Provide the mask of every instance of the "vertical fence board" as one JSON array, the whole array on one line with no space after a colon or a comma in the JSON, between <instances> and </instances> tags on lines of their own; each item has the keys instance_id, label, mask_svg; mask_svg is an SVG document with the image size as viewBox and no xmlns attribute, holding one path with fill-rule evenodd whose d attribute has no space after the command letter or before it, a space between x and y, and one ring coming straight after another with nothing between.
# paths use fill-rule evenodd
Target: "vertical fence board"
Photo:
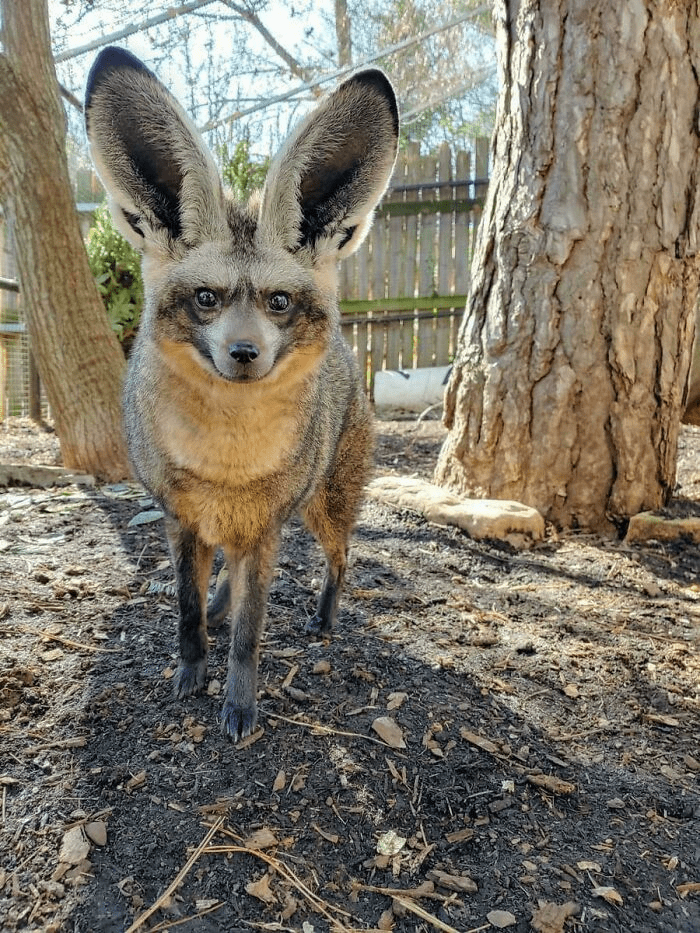
<instances>
[{"instance_id":1,"label":"vertical fence board","mask_svg":"<svg viewBox=\"0 0 700 933\"><path fill-rule=\"evenodd\" d=\"M441 211L438 215L438 248L437 293L442 296L454 294L454 276L453 235L455 216L454 211ZM452 317L440 316L435 320L435 365L439 364L450 359L450 333ZM452 178L452 154L449 146L445 141L440 148L438 156L438 181L450 182ZM451 184L445 184L437 188L437 200L448 201L453 198Z\"/></svg>"}]
</instances>

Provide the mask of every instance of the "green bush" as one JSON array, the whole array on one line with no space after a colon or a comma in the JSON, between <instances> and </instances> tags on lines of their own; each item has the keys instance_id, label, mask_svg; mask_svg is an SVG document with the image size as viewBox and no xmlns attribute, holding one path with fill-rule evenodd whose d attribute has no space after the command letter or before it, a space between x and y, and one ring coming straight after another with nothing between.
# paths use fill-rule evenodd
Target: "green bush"
<instances>
[{"instance_id":1,"label":"green bush","mask_svg":"<svg viewBox=\"0 0 700 933\"><path fill-rule=\"evenodd\" d=\"M102 204L95 213L94 223L88 235L87 250L90 268L95 279L113 329L127 351L138 328L143 302L143 288L140 264L140 255L121 235L115 228L107 204Z\"/></svg>"},{"instance_id":2,"label":"green bush","mask_svg":"<svg viewBox=\"0 0 700 933\"><path fill-rule=\"evenodd\" d=\"M237 142L232 152L226 143L219 147L219 157L222 167L222 174L224 181L229 187L236 200L245 202L254 190L263 186L269 165L269 157L260 162L253 161L250 156L250 145L248 140L244 138Z\"/></svg>"}]
</instances>

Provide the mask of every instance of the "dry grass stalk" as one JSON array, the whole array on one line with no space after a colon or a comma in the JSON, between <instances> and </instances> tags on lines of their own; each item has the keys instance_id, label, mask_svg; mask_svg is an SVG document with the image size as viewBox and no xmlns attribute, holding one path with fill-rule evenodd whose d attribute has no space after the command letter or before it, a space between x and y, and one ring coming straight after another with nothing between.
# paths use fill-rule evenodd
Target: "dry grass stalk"
<instances>
[{"instance_id":1,"label":"dry grass stalk","mask_svg":"<svg viewBox=\"0 0 700 933\"><path fill-rule=\"evenodd\" d=\"M142 927L146 920L156 912L160 907L173 893L202 854L213 837L223 824L225 817L222 816L213 824L173 881L150 908L140 915L128 929L125 933L133 933Z\"/></svg>"}]
</instances>

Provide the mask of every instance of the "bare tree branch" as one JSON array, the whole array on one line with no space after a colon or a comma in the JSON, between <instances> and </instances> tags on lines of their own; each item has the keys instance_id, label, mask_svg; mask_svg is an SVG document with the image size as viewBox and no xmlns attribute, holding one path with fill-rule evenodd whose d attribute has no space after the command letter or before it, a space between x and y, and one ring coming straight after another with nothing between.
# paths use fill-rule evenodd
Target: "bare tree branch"
<instances>
[{"instance_id":1,"label":"bare tree branch","mask_svg":"<svg viewBox=\"0 0 700 933\"><path fill-rule=\"evenodd\" d=\"M177 17L194 11L215 1L213 0L192 0L192 2L186 3L178 7L169 7L163 12L139 23L133 24L113 33L101 37L81 46L58 53L53 60L58 63L104 46Z\"/></svg>"},{"instance_id":2,"label":"bare tree branch","mask_svg":"<svg viewBox=\"0 0 700 933\"><path fill-rule=\"evenodd\" d=\"M384 48L355 65L343 67L316 77L281 94L273 96L255 105L236 112L227 117L209 121L198 129L202 132L207 132L220 126L234 122L244 116L267 108L272 105L292 98L308 90L312 90L321 84L340 78L353 71L356 67L369 65L390 55L420 43L430 36L443 32L482 14L490 9L489 4L484 4L445 23L426 29L418 35Z\"/></svg>"},{"instance_id":3,"label":"bare tree branch","mask_svg":"<svg viewBox=\"0 0 700 933\"><path fill-rule=\"evenodd\" d=\"M223 3L256 29L261 36L289 68L294 75L304 81L309 81L311 77L309 69L303 67L300 62L279 43L264 25L255 12L228 0L222 0ZM320 89L312 89L314 93L319 94Z\"/></svg>"}]
</instances>

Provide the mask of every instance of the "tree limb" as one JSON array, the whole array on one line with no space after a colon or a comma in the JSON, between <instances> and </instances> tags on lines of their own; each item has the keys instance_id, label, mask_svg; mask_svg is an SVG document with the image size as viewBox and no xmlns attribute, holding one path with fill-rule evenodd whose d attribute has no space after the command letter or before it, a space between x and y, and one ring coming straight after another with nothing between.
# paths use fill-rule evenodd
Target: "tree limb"
<instances>
[{"instance_id":1,"label":"tree limb","mask_svg":"<svg viewBox=\"0 0 700 933\"><path fill-rule=\"evenodd\" d=\"M110 34L98 38L81 46L61 52L54 56L54 61L58 63L112 43L121 39L168 21L178 16L193 12L215 0L192 0L192 2L186 3L178 7L168 7L164 12Z\"/></svg>"},{"instance_id":2,"label":"tree limb","mask_svg":"<svg viewBox=\"0 0 700 933\"><path fill-rule=\"evenodd\" d=\"M229 0L221 0L224 4L236 13L245 21L254 27L266 42L285 63L294 75L304 81L308 81L311 76L310 70L306 68L278 42L254 12ZM313 93L320 94L320 89L315 89Z\"/></svg>"}]
</instances>

